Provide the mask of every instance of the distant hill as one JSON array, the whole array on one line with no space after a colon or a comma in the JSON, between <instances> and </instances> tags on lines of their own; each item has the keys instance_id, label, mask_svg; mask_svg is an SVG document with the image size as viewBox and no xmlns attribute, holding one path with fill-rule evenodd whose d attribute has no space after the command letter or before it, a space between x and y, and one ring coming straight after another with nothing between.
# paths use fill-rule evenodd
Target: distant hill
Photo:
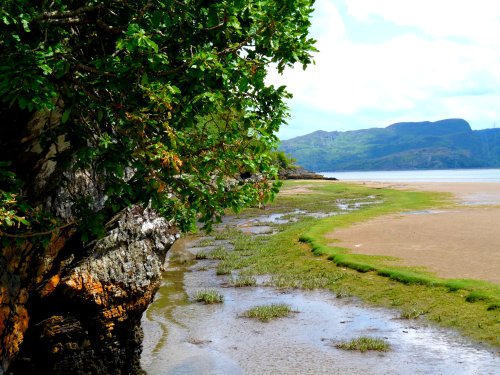
<instances>
[{"instance_id":1,"label":"distant hill","mask_svg":"<svg viewBox=\"0 0 500 375\"><path fill-rule=\"evenodd\" d=\"M462 119L448 119L434 122L409 122L397 123L384 128L375 128L343 132L318 131L281 142L280 149L297 160L298 164L307 169L319 172L323 171L362 170L396 170L474 168L500 167L500 129L472 130L468 122Z\"/></svg>"}]
</instances>

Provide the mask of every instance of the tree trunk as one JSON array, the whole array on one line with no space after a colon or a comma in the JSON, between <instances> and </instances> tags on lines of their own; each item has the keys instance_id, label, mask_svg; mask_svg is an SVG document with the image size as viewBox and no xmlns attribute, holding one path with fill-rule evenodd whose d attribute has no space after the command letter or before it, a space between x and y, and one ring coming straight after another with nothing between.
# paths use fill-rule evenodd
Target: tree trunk
<instances>
[{"instance_id":1,"label":"tree trunk","mask_svg":"<svg viewBox=\"0 0 500 375\"><path fill-rule=\"evenodd\" d=\"M141 316L152 300L160 284L162 269L167 251L179 236L178 230L169 222L150 209L134 206L124 210L111 221L105 237L89 245L83 246L77 227L70 226L53 233L47 246L33 246L28 240L2 247L0 257L0 374L68 374L131 374L140 372L139 362L142 342ZM37 114L23 127L19 127L1 142L0 161L16 155L15 171L27 182L25 194L30 198L30 203L49 212L65 223L73 222L72 197L82 191L92 195L94 211L100 210L106 197L94 171L71 171L59 166L53 157L71 146L60 134L54 142L42 146L41 135L49 129L57 126L60 116L57 111L49 114Z\"/></svg>"}]
</instances>

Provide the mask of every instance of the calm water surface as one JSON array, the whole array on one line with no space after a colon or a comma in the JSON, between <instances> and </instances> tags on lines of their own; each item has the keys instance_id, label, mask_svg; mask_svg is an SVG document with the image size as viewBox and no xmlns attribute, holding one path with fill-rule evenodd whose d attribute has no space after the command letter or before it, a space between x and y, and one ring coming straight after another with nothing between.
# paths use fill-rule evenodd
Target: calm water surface
<instances>
[{"instance_id":1,"label":"calm water surface","mask_svg":"<svg viewBox=\"0 0 500 375\"><path fill-rule=\"evenodd\" d=\"M421 170L399 171L368 171L346 172L320 172L326 177L334 177L340 180L365 181L390 181L413 182L500 182L500 169L454 169L450 170Z\"/></svg>"}]
</instances>

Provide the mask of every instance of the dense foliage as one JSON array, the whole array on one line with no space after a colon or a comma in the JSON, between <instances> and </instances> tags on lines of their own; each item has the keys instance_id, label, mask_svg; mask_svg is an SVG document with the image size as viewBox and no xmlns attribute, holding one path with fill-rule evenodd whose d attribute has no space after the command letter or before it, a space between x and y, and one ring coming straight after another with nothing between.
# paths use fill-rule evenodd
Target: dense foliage
<instances>
[{"instance_id":1,"label":"dense foliage","mask_svg":"<svg viewBox=\"0 0 500 375\"><path fill-rule=\"evenodd\" d=\"M130 0L126 1L72 0L4 0L0 9L0 91L2 113L15 110L24 112L53 111L60 116L60 125L43 131L42 141L49 145L62 135L70 147L54 156L60 165L65 163L74 169L95 171L102 181L107 199L101 216L92 212L92 196L76 196L74 210L91 235L96 235L106 217L133 203L150 204L184 228L190 228L197 214L206 224L218 218L226 208L237 208L267 200L277 191L276 170L269 152L277 145L275 133L288 114L284 99L290 96L283 87L274 87L266 82L266 71L271 65L280 71L296 63L305 66L311 62L314 40L307 37L313 0ZM31 207L30 197L20 198L24 180L19 181L8 169L9 159L2 163L0 191L2 202L0 217L3 232L31 231L28 224L36 209ZM261 176L243 180L242 176Z\"/></svg>"},{"instance_id":2,"label":"dense foliage","mask_svg":"<svg viewBox=\"0 0 500 375\"><path fill-rule=\"evenodd\" d=\"M295 169L299 167L295 164L297 160L293 158L288 155L282 151L278 150L277 150L273 152L272 151L271 155L274 165L278 167L279 170L284 170Z\"/></svg>"},{"instance_id":3,"label":"dense foliage","mask_svg":"<svg viewBox=\"0 0 500 375\"><path fill-rule=\"evenodd\" d=\"M330 132L320 131L281 142L280 149L296 158L299 164L308 169L316 171L373 170L443 169L500 167L500 129L472 130L466 121L459 119L451 119L434 122L400 123L384 128L376 128L344 132Z\"/></svg>"}]
</instances>

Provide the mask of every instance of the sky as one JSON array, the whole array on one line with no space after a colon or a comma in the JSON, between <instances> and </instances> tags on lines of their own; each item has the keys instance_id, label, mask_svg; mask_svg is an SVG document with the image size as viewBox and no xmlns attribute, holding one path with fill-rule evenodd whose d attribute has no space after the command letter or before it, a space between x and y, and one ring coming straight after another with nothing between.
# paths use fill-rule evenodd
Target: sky
<instances>
[{"instance_id":1,"label":"sky","mask_svg":"<svg viewBox=\"0 0 500 375\"><path fill-rule=\"evenodd\" d=\"M270 71L269 81L276 85L285 84L294 97L288 101L291 117L278 133L279 139L287 139L319 130L332 131L343 131L385 126L402 121L435 121L447 118L462 118L468 121L473 129L500 127L500 1L489 0L316 0L310 36L317 40L318 53L314 54L315 64L304 70L299 66L286 70L282 76Z\"/></svg>"}]
</instances>

